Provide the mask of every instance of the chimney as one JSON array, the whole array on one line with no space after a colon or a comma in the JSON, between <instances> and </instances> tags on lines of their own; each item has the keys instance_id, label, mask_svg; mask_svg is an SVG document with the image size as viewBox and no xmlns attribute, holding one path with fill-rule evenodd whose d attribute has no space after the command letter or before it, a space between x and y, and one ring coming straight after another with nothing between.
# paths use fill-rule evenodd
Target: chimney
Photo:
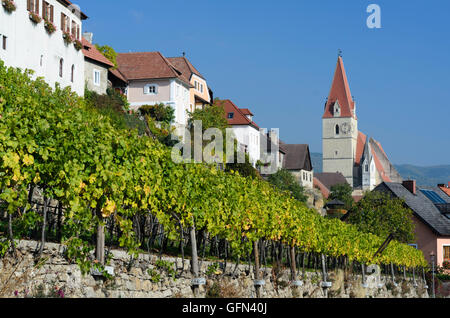
<instances>
[{"instance_id":1,"label":"chimney","mask_svg":"<svg viewBox=\"0 0 450 318\"><path fill-rule=\"evenodd\" d=\"M93 33L89 32L85 32L84 34L83 32L83 37L90 43L92 44L93 40Z\"/></svg>"},{"instance_id":2,"label":"chimney","mask_svg":"<svg viewBox=\"0 0 450 318\"><path fill-rule=\"evenodd\" d=\"M414 180L405 180L407 181L403 181L402 185L407 189L413 194L416 195L416 181Z\"/></svg>"},{"instance_id":3,"label":"chimney","mask_svg":"<svg viewBox=\"0 0 450 318\"><path fill-rule=\"evenodd\" d=\"M450 180L448 183L448 188L450 188Z\"/></svg>"}]
</instances>

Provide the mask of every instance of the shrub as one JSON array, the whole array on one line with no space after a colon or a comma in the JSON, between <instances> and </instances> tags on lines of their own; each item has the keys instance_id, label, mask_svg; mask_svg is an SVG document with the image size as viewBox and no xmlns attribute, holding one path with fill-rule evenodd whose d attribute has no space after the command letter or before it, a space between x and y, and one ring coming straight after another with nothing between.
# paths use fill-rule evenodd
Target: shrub
<instances>
[{"instance_id":1,"label":"shrub","mask_svg":"<svg viewBox=\"0 0 450 318\"><path fill-rule=\"evenodd\" d=\"M75 49L78 51L82 49L83 47L82 42L78 40L75 40L74 45Z\"/></svg>"},{"instance_id":2,"label":"shrub","mask_svg":"<svg viewBox=\"0 0 450 318\"><path fill-rule=\"evenodd\" d=\"M42 18L40 16L33 12L29 12L29 17L32 22L36 24L40 23L42 20Z\"/></svg>"},{"instance_id":3,"label":"shrub","mask_svg":"<svg viewBox=\"0 0 450 318\"><path fill-rule=\"evenodd\" d=\"M67 43L67 45L73 42L72 35L71 37L70 33L66 32L63 32L63 38L66 45Z\"/></svg>"},{"instance_id":4,"label":"shrub","mask_svg":"<svg viewBox=\"0 0 450 318\"><path fill-rule=\"evenodd\" d=\"M46 19L44 19L44 24L46 31L50 34L54 33L56 30L56 26L50 21Z\"/></svg>"},{"instance_id":5,"label":"shrub","mask_svg":"<svg viewBox=\"0 0 450 318\"><path fill-rule=\"evenodd\" d=\"M16 6L14 2L15 1L9 0L2 0L2 4L5 10L9 13L10 13L16 10Z\"/></svg>"}]
</instances>

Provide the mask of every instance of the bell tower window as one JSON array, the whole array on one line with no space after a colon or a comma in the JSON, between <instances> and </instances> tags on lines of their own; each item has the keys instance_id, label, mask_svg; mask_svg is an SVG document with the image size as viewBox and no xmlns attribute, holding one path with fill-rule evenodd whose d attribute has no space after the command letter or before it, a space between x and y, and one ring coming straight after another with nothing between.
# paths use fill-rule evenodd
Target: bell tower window
<instances>
[{"instance_id":1,"label":"bell tower window","mask_svg":"<svg viewBox=\"0 0 450 318\"><path fill-rule=\"evenodd\" d=\"M340 133L340 129L339 125L336 125L335 127L335 131L336 135L339 135Z\"/></svg>"}]
</instances>

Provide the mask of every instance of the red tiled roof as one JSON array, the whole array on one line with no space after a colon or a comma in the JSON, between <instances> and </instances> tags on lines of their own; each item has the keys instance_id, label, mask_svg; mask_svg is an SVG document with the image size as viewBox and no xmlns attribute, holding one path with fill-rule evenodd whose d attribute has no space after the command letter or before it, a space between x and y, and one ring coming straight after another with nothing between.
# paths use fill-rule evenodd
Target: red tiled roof
<instances>
[{"instance_id":1,"label":"red tiled roof","mask_svg":"<svg viewBox=\"0 0 450 318\"><path fill-rule=\"evenodd\" d=\"M249 109L245 108L242 108L241 111L244 115L247 115L254 116Z\"/></svg>"},{"instance_id":2,"label":"red tiled roof","mask_svg":"<svg viewBox=\"0 0 450 318\"><path fill-rule=\"evenodd\" d=\"M336 101L338 101L341 108L341 117L352 117L356 118L356 115L353 115L355 105L351 94L347 78L343 62L342 57L338 57L337 65L327 103L325 107L323 118L333 118L333 107Z\"/></svg>"},{"instance_id":3,"label":"red tiled roof","mask_svg":"<svg viewBox=\"0 0 450 318\"><path fill-rule=\"evenodd\" d=\"M170 60L168 61L171 63L178 69L190 80L193 73L194 74L198 76L203 79L205 78L200 74L200 73L190 62L186 57L171 57L166 59Z\"/></svg>"},{"instance_id":4,"label":"red tiled roof","mask_svg":"<svg viewBox=\"0 0 450 318\"><path fill-rule=\"evenodd\" d=\"M128 81L124 75L117 69L110 68L109 71L110 73L119 79L126 83L128 83Z\"/></svg>"},{"instance_id":5,"label":"red tiled roof","mask_svg":"<svg viewBox=\"0 0 450 318\"><path fill-rule=\"evenodd\" d=\"M366 145L367 136L361 132L360 131L358 132L357 145L356 152L355 163L359 165L364 151L365 143Z\"/></svg>"},{"instance_id":6,"label":"red tiled roof","mask_svg":"<svg viewBox=\"0 0 450 318\"><path fill-rule=\"evenodd\" d=\"M82 41L83 49L82 51L85 57L98 62L106 65L110 67L113 67L114 65L111 61L104 56L101 52L97 50L97 48L83 37L82 36Z\"/></svg>"},{"instance_id":7,"label":"red tiled roof","mask_svg":"<svg viewBox=\"0 0 450 318\"><path fill-rule=\"evenodd\" d=\"M329 190L318 178L314 177L313 180L313 186L319 189L321 192L324 198L327 199L329 196L331 192Z\"/></svg>"},{"instance_id":8,"label":"red tiled roof","mask_svg":"<svg viewBox=\"0 0 450 318\"><path fill-rule=\"evenodd\" d=\"M450 196L450 188L443 186L445 187L440 186L439 188L449 196Z\"/></svg>"},{"instance_id":9,"label":"red tiled roof","mask_svg":"<svg viewBox=\"0 0 450 318\"><path fill-rule=\"evenodd\" d=\"M220 100L216 101L216 104L220 106L224 107L226 117L229 125L250 125L259 130L259 126L254 122L248 119L242 111L242 109L239 109L232 101L227 99L228 100ZM233 113L233 118L228 118L228 113Z\"/></svg>"},{"instance_id":10,"label":"red tiled roof","mask_svg":"<svg viewBox=\"0 0 450 318\"><path fill-rule=\"evenodd\" d=\"M372 153L375 163L376 168L379 173L381 177L384 182L392 182L392 180L387 176L383 167L378 157L374 151L372 151Z\"/></svg>"},{"instance_id":11,"label":"red tiled roof","mask_svg":"<svg viewBox=\"0 0 450 318\"><path fill-rule=\"evenodd\" d=\"M130 80L147 79L177 78L189 86L192 87L188 79L167 59L159 52L140 52L138 53L118 53L117 58L118 68L123 75Z\"/></svg>"}]
</instances>

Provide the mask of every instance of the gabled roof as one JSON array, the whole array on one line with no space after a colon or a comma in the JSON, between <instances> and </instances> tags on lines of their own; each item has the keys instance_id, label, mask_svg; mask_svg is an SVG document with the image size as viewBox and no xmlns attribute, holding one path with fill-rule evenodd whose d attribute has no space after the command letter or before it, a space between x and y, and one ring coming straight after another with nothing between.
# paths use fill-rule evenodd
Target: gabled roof
<instances>
[{"instance_id":1,"label":"gabled roof","mask_svg":"<svg viewBox=\"0 0 450 318\"><path fill-rule=\"evenodd\" d=\"M82 51L86 59L87 58L93 60L97 62L105 65L105 67L114 67L114 64L108 59L92 44L83 37L82 38L82 43L83 47Z\"/></svg>"},{"instance_id":2,"label":"gabled roof","mask_svg":"<svg viewBox=\"0 0 450 318\"><path fill-rule=\"evenodd\" d=\"M335 172L337 173L314 173L314 177L330 191L332 186L339 184L348 184L348 183L345 177L339 172Z\"/></svg>"},{"instance_id":3,"label":"gabled roof","mask_svg":"<svg viewBox=\"0 0 450 318\"><path fill-rule=\"evenodd\" d=\"M141 52L137 53L118 53L117 60L118 68L123 75L129 80L159 79L170 78L176 78L191 87L192 87L187 77L171 63L159 52Z\"/></svg>"},{"instance_id":4,"label":"gabled roof","mask_svg":"<svg viewBox=\"0 0 450 318\"><path fill-rule=\"evenodd\" d=\"M333 106L337 100L341 108L340 114L341 113L340 117L352 117L356 118L356 115L354 115L355 104L352 98L343 62L342 57L339 56L331 88L325 108L323 118L333 118Z\"/></svg>"},{"instance_id":5,"label":"gabled roof","mask_svg":"<svg viewBox=\"0 0 450 318\"><path fill-rule=\"evenodd\" d=\"M225 111L225 115L229 125L233 126L236 125L249 125L253 127L258 130L259 130L259 126L254 122L248 119L241 109L238 108L231 100L227 99L228 100L216 100L215 103L217 105L223 107ZM230 113L233 113L233 118L228 118Z\"/></svg>"},{"instance_id":6,"label":"gabled roof","mask_svg":"<svg viewBox=\"0 0 450 318\"><path fill-rule=\"evenodd\" d=\"M252 112L250 110L246 108L241 108L243 109L240 109L243 114L246 115L254 116Z\"/></svg>"},{"instance_id":7,"label":"gabled roof","mask_svg":"<svg viewBox=\"0 0 450 318\"><path fill-rule=\"evenodd\" d=\"M283 144L283 147L286 153L284 159L283 167L288 170L303 170L312 171L312 167L309 149L309 146L306 144Z\"/></svg>"},{"instance_id":8,"label":"gabled roof","mask_svg":"<svg viewBox=\"0 0 450 318\"><path fill-rule=\"evenodd\" d=\"M358 134L357 141L356 153L355 162L358 166L360 164L364 150L365 144L366 144L367 136L361 132L359 130Z\"/></svg>"},{"instance_id":9,"label":"gabled roof","mask_svg":"<svg viewBox=\"0 0 450 318\"><path fill-rule=\"evenodd\" d=\"M190 81L193 74L194 74L198 76L203 79L205 79L200 73L190 62L186 57L170 57L166 59L170 60L168 61L173 65L179 70L180 70Z\"/></svg>"},{"instance_id":10,"label":"gabled roof","mask_svg":"<svg viewBox=\"0 0 450 318\"><path fill-rule=\"evenodd\" d=\"M124 75L117 69L110 68L109 70L109 74L110 74L115 77L124 82L124 83L128 83L128 81Z\"/></svg>"},{"instance_id":11,"label":"gabled roof","mask_svg":"<svg viewBox=\"0 0 450 318\"><path fill-rule=\"evenodd\" d=\"M415 215L432 229L436 233L440 235L446 236L450 235L450 219L446 218L434 204L416 187L416 195L413 194L400 183L394 183L384 182L376 187L374 191L388 191L396 197L404 199L407 206L413 211Z\"/></svg>"}]
</instances>

